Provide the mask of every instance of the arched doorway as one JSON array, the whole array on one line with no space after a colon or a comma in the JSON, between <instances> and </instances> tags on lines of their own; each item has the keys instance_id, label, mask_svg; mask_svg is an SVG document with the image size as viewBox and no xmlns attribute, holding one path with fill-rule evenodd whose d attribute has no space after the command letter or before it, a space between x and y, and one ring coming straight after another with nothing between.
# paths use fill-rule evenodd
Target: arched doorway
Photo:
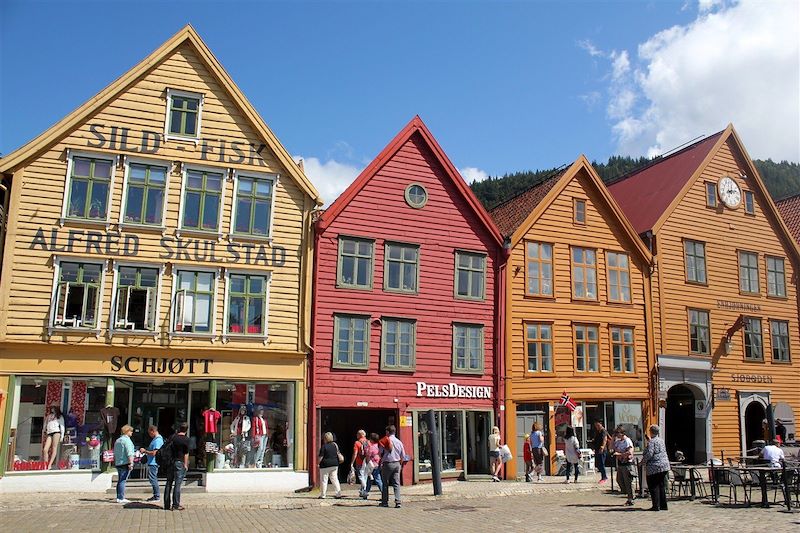
<instances>
[{"instance_id":1,"label":"arched doorway","mask_svg":"<svg viewBox=\"0 0 800 533\"><path fill-rule=\"evenodd\" d=\"M758 401L751 401L746 407L744 419L745 425L745 451L752 449L754 440L764 440L764 435L763 422L766 418L766 411L764 405Z\"/></svg>"},{"instance_id":2,"label":"arched doorway","mask_svg":"<svg viewBox=\"0 0 800 533\"><path fill-rule=\"evenodd\" d=\"M686 458L686 462L691 463L695 462L696 450L696 425L694 409L695 395L691 389L684 385L676 385L668 390L665 417L665 436L668 455L671 461L675 460L677 451L681 451Z\"/></svg>"}]
</instances>

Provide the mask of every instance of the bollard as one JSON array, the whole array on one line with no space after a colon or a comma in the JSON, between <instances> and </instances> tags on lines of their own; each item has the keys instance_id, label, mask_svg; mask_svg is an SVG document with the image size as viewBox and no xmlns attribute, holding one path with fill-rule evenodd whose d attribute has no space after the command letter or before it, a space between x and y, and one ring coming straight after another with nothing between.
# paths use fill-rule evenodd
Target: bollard
<instances>
[{"instance_id":1,"label":"bollard","mask_svg":"<svg viewBox=\"0 0 800 533\"><path fill-rule=\"evenodd\" d=\"M428 430L430 436L431 450L432 483L434 491L434 495L437 496L442 494L441 466L441 460L438 439L438 434L435 421L435 410L431 410L427 412Z\"/></svg>"}]
</instances>

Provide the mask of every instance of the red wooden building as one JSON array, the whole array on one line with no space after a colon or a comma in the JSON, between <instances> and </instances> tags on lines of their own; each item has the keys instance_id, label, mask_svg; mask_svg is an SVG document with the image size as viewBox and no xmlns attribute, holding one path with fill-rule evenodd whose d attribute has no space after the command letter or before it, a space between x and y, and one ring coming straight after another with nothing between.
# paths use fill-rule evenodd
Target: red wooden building
<instances>
[{"instance_id":1,"label":"red wooden building","mask_svg":"<svg viewBox=\"0 0 800 533\"><path fill-rule=\"evenodd\" d=\"M313 357L310 380L310 453L316 456L323 432L333 431L347 458L339 473L343 478L349 470L351 448L358 429L381 434L387 424L393 423L413 460L402 471L405 484L430 478L429 438L425 412L435 409L445 476L465 478L488 474L488 436L493 425L500 425L502 358L494 355L500 352L500 300L504 292L499 283L504 254L500 235L493 222L419 117L415 117L322 215L316 223L313 325Z\"/></svg>"}]
</instances>

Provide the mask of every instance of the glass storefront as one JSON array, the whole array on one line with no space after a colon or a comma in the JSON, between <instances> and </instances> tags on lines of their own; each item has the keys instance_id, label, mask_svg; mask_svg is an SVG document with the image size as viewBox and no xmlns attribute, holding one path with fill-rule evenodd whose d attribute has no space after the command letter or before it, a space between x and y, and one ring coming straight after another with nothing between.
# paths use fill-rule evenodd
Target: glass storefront
<instances>
[{"instance_id":1,"label":"glass storefront","mask_svg":"<svg viewBox=\"0 0 800 533\"><path fill-rule=\"evenodd\" d=\"M589 448L591 441L595 436L594 421L599 419L611 434L614 428L621 424L625 428L626 434L633 442L635 451L642 452L644 436L641 401L606 401L604 402L578 402L575 410L571 413L565 406L556 406L555 413L556 450L564 450L564 436L567 426L573 426L577 437L582 448Z\"/></svg>"},{"instance_id":2,"label":"glass storefront","mask_svg":"<svg viewBox=\"0 0 800 533\"><path fill-rule=\"evenodd\" d=\"M463 474L483 475L488 473L488 437L491 431L492 415L489 411L436 410L434 417L439 448L442 461L442 474L447 475L459 476ZM426 411L421 411L414 414L414 423L417 430L417 462L418 474L424 478L430 475L432 469L431 452L431 434Z\"/></svg>"}]
</instances>

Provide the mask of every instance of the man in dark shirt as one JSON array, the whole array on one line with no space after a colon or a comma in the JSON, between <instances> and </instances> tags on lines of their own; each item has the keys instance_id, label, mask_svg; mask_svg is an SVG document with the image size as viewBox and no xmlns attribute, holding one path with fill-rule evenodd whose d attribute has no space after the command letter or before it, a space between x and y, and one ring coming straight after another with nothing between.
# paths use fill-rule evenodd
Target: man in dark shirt
<instances>
[{"instance_id":1,"label":"man in dark shirt","mask_svg":"<svg viewBox=\"0 0 800 533\"><path fill-rule=\"evenodd\" d=\"M167 467L167 478L164 497L164 506L165 510L175 510L180 511L185 509L180 503L181 489L185 476L188 465L189 440L186 434L188 430L188 423L184 422L180 424L177 434L170 438L173 460L173 465Z\"/></svg>"},{"instance_id":2,"label":"man in dark shirt","mask_svg":"<svg viewBox=\"0 0 800 533\"><path fill-rule=\"evenodd\" d=\"M596 466L601 476L599 483L602 484L606 483L607 479L607 475L605 466L607 453L606 447L607 445L608 433L600 420L596 420L594 423L594 428L595 432L592 441L592 447L595 454L595 458Z\"/></svg>"}]
</instances>

